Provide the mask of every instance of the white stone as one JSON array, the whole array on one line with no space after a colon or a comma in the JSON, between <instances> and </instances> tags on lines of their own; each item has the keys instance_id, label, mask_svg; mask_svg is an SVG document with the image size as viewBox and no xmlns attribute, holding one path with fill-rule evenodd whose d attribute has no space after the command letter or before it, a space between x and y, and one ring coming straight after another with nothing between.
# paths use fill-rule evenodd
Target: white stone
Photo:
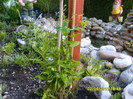
<instances>
[{"instance_id":1,"label":"white stone","mask_svg":"<svg viewBox=\"0 0 133 99\"><path fill-rule=\"evenodd\" d=\"M89 37L87 37L82 39L81 40L81 47L84 48L87 46L89 46L91 43L91 41Z\"/></svg>"},{"instance_id":2,"label":"white stone","mask_svg":"<svg viewBox=\"0 0 133 99\"><path fill-rule=\"evenodd\" d=\"M26 42L21 39L18 38L17 41L20 45L26 45Z\"/></svg>"},{"instance_id":3,"label":"white stone","mask_svg":"<svg viewBox=\"0 0 133 99\"><path fill-rule=\"evenodd\" d=\"M88 77L84 77L79 83L79 88L80 90L85 89L86 91L88 87L92 88L96 87L103 88L109 88L109 83L102 78L100 77L94 77L86 76ZM108 90L104 91L106 90L102 91L100 90L98 91L94 91L95 96L99 99L110 99L111 95L111 94Z\"/></svg>"},{"instance_id":4,"label":"white stone","mask_svg":"<svg viewBox=\"0 0 133 99\"><path fill-rule=\"evenodd\" d=\"M123 58L115 58L113 62L116 68L121 69L127 68L128 67L132 65L132 60L130 56L127 56Z\"/></svg>"},{"instance_id":5,"label":"white stone","mask_svg":"<svg viewBox=\"0 0 133 99\"><path fill-rule=\"evenodd\" d=\"M127 85L124 89L122 93L122 98L125 99L133 99L133 81L132 83Z\"/></svg>"},{"instance_id":6,"label":"white stone","mask_svg":"<svg viewBox=\"0 0 133 99\"><path fill-rule=\"evenodd\" d=\"M96 50L97 51L100 49L96 47L95 47L91 44L88 46L85 47L90 51Z\"/></svg>"},{"instance_id":7,"label":"white stone","mask_svg":"<svg viewBox=\"0 0 133 99\"><path fill-rule=\"evenodd\" d=\"M100 57L99 57L97 52L99 51L93 50L91 53L91 57L96 60L96 59L100 60Z\"/></svg>"},{"instance_id":8,"label":"white stone","mask_svg":"<svg viewBox=\"0 0 133 99\"><path fill-rule=\"evenodd\" d=\"M106 46L102 46L101 45L100 50L112 51L116 52L116 48L112 45L104 45Z\"/></svg>"},{"instance_id":9,"label":"white stone","mask_svg":"<svg viewBox=\"0 0 133 99\"><path fill-rule=\"evenodd\" d=\"M80 53L85 54L89 54L89 50L86 48L80 48Z\"/></svg>"},{"instance_id":10,"label":"white stone","mask_svg":"<svg viewBox=\"0 0 133 99\"><path fill-rule=\"evenodd\" d=\"M98 55L99 55L101 59L105 60L112 61L116 58L121 58L121 59L126 57L127 56L118 52L112 51L100 50L99 52L98 50Z\"/></svg>"},{"instance_id":11,"label":"white stone","mask_svg":"<svg viewBox=\"0 0 133 99\"><path fill-rule=\"evenodd\" d=\"M121 81L125 83L126 84L131 84L129 83L133 82L133 64L131 67L121 73L120 76Z\"/></svg>"}]
</instances>

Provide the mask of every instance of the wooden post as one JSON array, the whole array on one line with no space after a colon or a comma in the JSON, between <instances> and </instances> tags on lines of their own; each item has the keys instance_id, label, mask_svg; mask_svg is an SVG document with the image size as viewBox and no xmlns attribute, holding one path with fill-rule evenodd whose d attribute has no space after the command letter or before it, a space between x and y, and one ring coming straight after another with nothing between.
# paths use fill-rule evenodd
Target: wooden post
<instances>
[{"instance_id":1,"label":"wooden post","mask_svg":"<svg viewBox=\"0 0 133 99\"><path fill-rule=\"evenodd\" d=\"M82 19L83 15L84 0L69 0L69 28L73 28L82 27L81 24ZM75 47L72 49L72 56L75 61L79 61L80 59L80 46L82 45L79 45ZM81 34L73 38L70 38L69 36L69 40L80 41L81 43ZM69 34L71 35L72 34L82 33L82 31L80 30L78 31L73 31ZM72 83L72 91L74 91L74 90L76 86L75 86L77 82L73 82ZM76 73L75 69L74 70ZM74 79L72 80L74 81Z\"/></svg>"},{"instance_id":2,"label":"wooden post","mask_svg":"<svg viewBox=\"0 0 133 99\"><path fill-rule=\"evenodd\" d=\"M83 15L84 0L76 0L76 8L73 7L75 7L74 2L74 0L69 0L69 28L73 28L73 22L75 21L75 25L74 23L75 27L74 25L75 29L77 27L82 27L81 24L82 19ZM80 59L80 45L79 45L75 47L74 46L72 53L73 51L72 55L74 60L79 61ZM74 41L80 41L81 43L81 34L79 35L75 37L74 36ZM81 33L83 32L80 30L78 31L74 31L74 34ZM76 9L75 14L74 13L74 9ZM70 36L72 33L71 31ZM74 21L73 20L74 18Z\"/></svg>"}]
</instances>

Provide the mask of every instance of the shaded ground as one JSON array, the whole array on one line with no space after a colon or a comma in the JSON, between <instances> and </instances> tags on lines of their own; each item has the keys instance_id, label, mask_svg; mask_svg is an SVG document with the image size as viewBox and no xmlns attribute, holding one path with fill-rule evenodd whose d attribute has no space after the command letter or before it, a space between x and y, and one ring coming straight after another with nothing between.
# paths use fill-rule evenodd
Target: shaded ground
<instances>
[{"instance_id":1,"label":"shaded ground","mask_svg":"<svg viewBox=\"0 0 133 99\"><path fill-rule=\"evenodd\" d=\"M16 65L10 65L6 70L5 68L5 72L1 71L4 69L0 69L1 70L0 73L2 77L0 79L0 84L6 85L6 88L4 90L2 96L3 94L3 99L40 99L39 96L37 96L34 92L34 90L37 90L41 88L41 86L45 86L45 81L42 81L38 79L33 80L29 78L35 77L33 76L36 75L39 73L36 68L36 67L31 68L33 69L21 70L21 68Z\"/></svg>"},{"instance_id":2,"label":"shaded ground","mask_svg":"<svg viewBox=\"0 0 133 99\"><path fill-rule=\"evenodd\" d=\"M38 79L32 79L30 78L34 77L41 72L39 69L39 67L36 63L35 65L24 70L19 66L15 64L8 65L7 67L3 67L1 63L2 63L2 57L3 57L5 53L0 52L0 85L3 85L5 87L2 91L4 92L2 93L3 99L40 99L40 97L35 94L34 90L38 90L43 86L45 86L45 81L42 81ZM2 42L1 38L0 41L0 50L4 44L10 42L10 40L12 36L11 32L15 30L14 29L12 30L7 31L9 38L4 42Z\"/></svg>"}]
</instances>

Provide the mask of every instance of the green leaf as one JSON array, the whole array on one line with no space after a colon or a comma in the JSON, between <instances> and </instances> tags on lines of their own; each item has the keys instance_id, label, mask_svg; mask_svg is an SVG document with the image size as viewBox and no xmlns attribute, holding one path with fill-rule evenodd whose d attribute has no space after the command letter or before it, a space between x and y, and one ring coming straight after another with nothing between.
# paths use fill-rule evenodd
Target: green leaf
<instances>
[{"instance_id":1,"label":"green leaf","mask_svg":"<svg viewBox=\"0 0 133 99\"><path fill-rule=\"evenodd\" d=\"M81 34L82 33L76 33L78 34L74 34L69 37L75 37Z\"/></svg>"},{"instance_id":2,"label":"green leaf","mask_svg":"<svg viewBox=\"0 0 133 99\"><path fill-rule=\"evenodd\" d=\"M80 44L80 42L78 41L71 41L70 46L70 47L74 47Z\"/></svg>"},{"instance_id":3,"label":"green leaf","mask_svg":"<svg viewBox=\"0 0 133 99\"><path fill-rule=\"evenodd\" d=\"M41 95L38 91L34 90L34 91L38 96L42 96Z\"/></svg>"}]
</instances>

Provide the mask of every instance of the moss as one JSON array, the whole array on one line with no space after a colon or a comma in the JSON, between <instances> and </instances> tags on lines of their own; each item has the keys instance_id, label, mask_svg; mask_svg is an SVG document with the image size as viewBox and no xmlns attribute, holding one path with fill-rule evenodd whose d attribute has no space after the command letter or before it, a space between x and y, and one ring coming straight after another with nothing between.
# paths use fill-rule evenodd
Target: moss
<instances>
[{"instance_id":1,"label":"moss","mask_svg":"<svg viewBox=\"0 0 133 99\"><path fill-rule=\"evenodd\" d=\"M93 39L91 36L91 41L92 45L99 48L100 47L104 45L107 45L107 40L101 40L93 37Z\"/></svg>"}]
</instances>

